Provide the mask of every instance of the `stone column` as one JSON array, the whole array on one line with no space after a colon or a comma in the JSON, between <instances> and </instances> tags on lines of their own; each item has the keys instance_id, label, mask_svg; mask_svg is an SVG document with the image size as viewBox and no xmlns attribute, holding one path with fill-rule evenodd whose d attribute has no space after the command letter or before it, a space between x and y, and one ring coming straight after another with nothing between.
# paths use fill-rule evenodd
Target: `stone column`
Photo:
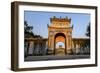
<instances>
[{"instance_id":1,"label":"stone column","mask_svg":"<svg viewBox=\"0 0 100 73\"><path fill-rule=\"evenodd\" d=\"M25 55L23 56L27 57L28 55L29 46L29 42L25 42L24 49L24 53Z\"/></svg>"},{"instance_id":2,"label":"stone column","mask_svg":"<svg viewBox=\"0 0 100 73\"><path fill-rule=\"evenodd\" d=\"M46 41L45 53L46 55L47 53L48 45L48 41Z\"/></svg>"},{"instance_id":3,"label":"stone column","mask_svg":"<svg viewBox=\"0 0 100 73\"><path fill-rule=\"evenodd\" d=\"M29 46L28 54L31 55L33 54L33 42L31 40Z\"/></svg>"},{"instance_id":4,"label":"stone column","mask_svg":"<svg viewBox=\"0 0 100 73\"><path fill-rule=\"evenodd\" d=\"M33 56L34 54L34 40L33 42Z\"/></svg>"},{"instance_id":5,"label":"stone column","mask_svg":"<svg viewBox=\"0 0 100 73\"><path fill-rule=\"evenodd\" d=\"M38 40L36 46L35 51L36 49L35 53L38 54L39 54L39 48L40 50L39 46L39 42Z\"/></svg>"}]
</instances>

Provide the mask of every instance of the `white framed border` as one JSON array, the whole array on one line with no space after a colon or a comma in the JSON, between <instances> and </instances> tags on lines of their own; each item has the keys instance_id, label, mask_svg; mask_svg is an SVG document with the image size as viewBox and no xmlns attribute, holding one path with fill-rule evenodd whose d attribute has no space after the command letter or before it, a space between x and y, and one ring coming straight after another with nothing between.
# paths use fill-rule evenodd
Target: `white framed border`
<instances>
[{"instance_id":1,"label":"white framed border","mask_svg":"<svg viewBox=\"0 0 100 73\"><path fill-rule=\"evenodd\" d=\"M19 51L18 57L18 61L19 65L18 63L19 68L30 68L43 67L47 67L58 66L62 66L67 65L65 66L69 65L68 66L74 65L78 65L91 64L95 64L95 45L96 47L95 42L96 44L95 39L96 38L95 34L96 30L95 32L95 16L96 18L95 13L95 9L91 9L79 8L73 8L65 7L67 8L59 7L52 7L42 6L38 6L32 5L34 6L28 5L30 6L26 5L20 5L18 6L19 10L18 14L19 18L18 17L19 24L18 22L19 28L18 26L19 30L18 29L19 33L18 31L19 35L18 37L19 37L18 41L19 39L18 46L19 44L18 49L18 53ZM68 60L61 60L45 61L38 61L28 62L24 62L24 12L25 10L34 11L42 11L57 12L66 12L81 13L89 13L91 18L90 20L91 22L91 33L92 31L91 36L91 52L90 57L92 58L88 59L84 59Z\"/></svg>"}]
</instances>

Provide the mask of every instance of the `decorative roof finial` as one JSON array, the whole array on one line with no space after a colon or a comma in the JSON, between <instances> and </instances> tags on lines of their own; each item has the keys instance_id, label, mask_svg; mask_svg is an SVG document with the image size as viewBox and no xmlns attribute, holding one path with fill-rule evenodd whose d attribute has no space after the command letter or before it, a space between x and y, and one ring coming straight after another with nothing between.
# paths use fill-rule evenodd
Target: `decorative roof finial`
<instances>
[{"instance_id":1,"label":"decorative roof finial","mask_svg":"<svg viewBox=\"0 0 100 73\"><path fill-rule=\"evenodd\" d=\"M60 18L61 20L61 15Z\"/></svg>"},{"instance_id":2,"label":"decorative roof finial","mask_svg":"<svg viewBox=\"0 0 100 73\"><path fill-rule=\"evenodd\" d=\"M72 23L72 30L74 26Z\"/></svg>"},{"instance_id":3,"label":"decorative roof finial","mask_svg":"<svg viewBox=\"0 0 100 73\"><path fill-rule=\"evenodd\" d=\"M56 18L56 16L53 16L53 18Z\"/></svg>"},{"instance_id":4,"label":"decorative roof finial","mask_svg":"<svg viewBox=\"0 0 100 73\"><path fill-rule=\"evenodd\" d=\"M49 24L47 24L47 27L49 27Z\"/></svg>"},{"instance_id":5,"label":"decorative roof finial","mask_svg":"<svg viewBox=\"0 0 100 73\"><path fill-rule=\"evenodd\" d=\"M67 19L68 19L67 15L66 18Z\"/></svg>"}]
</instances>

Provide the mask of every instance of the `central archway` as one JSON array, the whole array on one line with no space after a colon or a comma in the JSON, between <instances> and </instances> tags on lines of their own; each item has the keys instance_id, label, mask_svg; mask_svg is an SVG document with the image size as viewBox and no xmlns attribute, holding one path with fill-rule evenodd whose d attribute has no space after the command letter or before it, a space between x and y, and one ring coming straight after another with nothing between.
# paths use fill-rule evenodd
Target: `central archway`
<instances>
[{"instance_id":1,"label":"central archway","mask_svg":"<svg viewBox=\"0 0 100 73\"><path fill-rule=\"evenodd\" d=\"M66 53L66 35L65 37L64 33L57 33L54 38L54 54L57 55L63 55L61 54L65 55Z\"/></svg>"},{"instance_id":2,"label":"central archway","mask_svg":"<svg viewBox=\"0 0 100 73\"><path fill-rule=\"evenodd\" d=\"M61 42L57 42L56 44L56 48L65 48L65 43L60 41Z\"/></svg>"}]
</instances>

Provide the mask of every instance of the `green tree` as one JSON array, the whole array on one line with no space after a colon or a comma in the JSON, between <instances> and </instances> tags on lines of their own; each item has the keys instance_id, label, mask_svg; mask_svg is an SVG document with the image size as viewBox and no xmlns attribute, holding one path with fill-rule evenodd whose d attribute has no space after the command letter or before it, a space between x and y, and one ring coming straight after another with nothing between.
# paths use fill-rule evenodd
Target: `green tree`
<instances>
[{"instance_id":1,"label":"green tree","mask_svg":"<svg viewBox=\"0 0 100 73\"><path fill-rule=\"evenodd\" d=\"M85 49L85 53L90 54L90 40L87 40L85 43L85 47L88 47ZM89 37L90 37L90 32L91 34L90 29L90 21L88 27L87 25L86 36Z\"/></svg>"},{"instance_id":2,"label":"green tree","mask_svg":"<svg viewBox=\"0 0 100 73\"><path fill-rule=\"evenodd\" d=\"M24 32L25 38L42 38L42 36L34 34L32 30L33 30L33 26L29 26L27 22L28 21L24 21Z\"/></svg>"},{"instance_id":3,"label":"green tree","mask_svg":"<svg viewBox=\"0 0 100 73\"><path fill-rule=\"evenodd\" d=\"M34 36L34 33L32 32L33 28L33 26L29 26L27 22L28 21L24 21L24 32L25 38L29 38Z\"/></svg>"},{"instance_id":4,"label":"green tree","mask_svg":"<svg viewBox=\"0 0 100 73\"><path fill-rule=\"evenodd\" d=\"M87 39L81 44L80 52L78 53L83 54L88 54L89 56L90 52L90 39L91 38ZM88 37L90 37L90 22L89 25L87 27L85 35Z\"/></svg>"},{"instance_id":5,"label":"green tree","mask_svg":"<svg viewBox=\"0 0 100 73\"><path fill-rule=\"evenodd\" d=\"M86 36L90 37L90 22L89 25L88 24L87 29Z\"/></svg>"}]
</instances>

